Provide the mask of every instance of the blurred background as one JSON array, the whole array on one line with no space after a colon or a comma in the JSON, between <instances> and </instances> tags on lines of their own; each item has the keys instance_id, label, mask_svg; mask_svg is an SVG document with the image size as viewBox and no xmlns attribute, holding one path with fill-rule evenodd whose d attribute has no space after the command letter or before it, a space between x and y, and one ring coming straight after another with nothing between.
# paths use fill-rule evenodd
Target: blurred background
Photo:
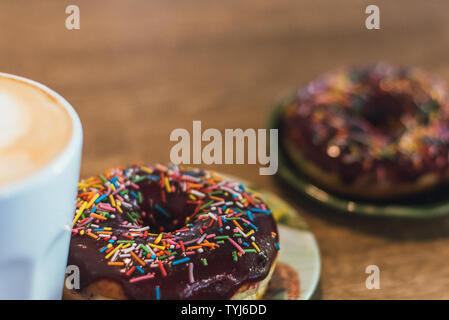
<instances>
[{"instance_id":1,"label":"blurred background","mask_svg":"<svg viewBox=\"0 0 449 320\"><path fill-rule=\"evenodd\" d=\"M449 2L445 0L421 1L417 0L375 1L353 0L291 0L214 0L164 1L121 0L58 0L46 1L0 1L0 71L20 75L44 83L61 94L74 106L82 121L85 135L81 176L85 177L98 173L108 167L143 161L151 163L169 161L169 152L173 144L169 139L170 132L177 127L191 131L193 120L202 120L203 128L264 128L274 103L280 97L324 72L339 66L383 61L419 66L449 81ZM449 256L449 220L444 218L424 222L388 220L338 215L312 208L304 210L292 194L270 176L258 176L258 165L224 165L213 167L221 171L240 176L285 197L295 205L309 223L319 242L323 261L321 284L315 297L328 299L425 298L449 298L449 270L446 266ZM381 290L365 289L365 266L375 264L381 268ZM67 31L65 7L74 3L80 7L81 30ZM365 8L371 4L379 5L381 30L365 29Z\"/></svg>"}]
</instances>

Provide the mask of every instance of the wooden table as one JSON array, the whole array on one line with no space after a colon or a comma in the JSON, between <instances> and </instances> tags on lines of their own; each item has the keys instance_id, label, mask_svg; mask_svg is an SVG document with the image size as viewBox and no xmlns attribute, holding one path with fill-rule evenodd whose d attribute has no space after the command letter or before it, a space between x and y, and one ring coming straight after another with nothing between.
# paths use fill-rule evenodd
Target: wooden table
<instances>
[{"instance_id":1,"label":"wooden table","mask_svg":"<svg viewBox=\"0 0 449 320\"><path fill-rule=\"evenodd\" d=\"M319 74L337 66L382 60L422 66L449 81L449 22L447 15L449 4L448 0L348 1L227 0L149 1L130 0L22 1L0 2L0 71L17 74L43 82L63 95L74 105L83 123L85 133L82 177L94 174L110 166L133 163L137 161L168 162L171 145L169 134L174 128L191 128L193 120L202 120L204 128L255 128L264 127L274 101L284 93L312 79ZM322 252L322 278L316 298L332 299L449 298L449 218L426 221L402 221L345 216L316 210L303 210L300 203L288 196L289 200L301 211L317 238ZM214 168L252 181L283 196L287 191L270 177L258 175L258 165L221 165ZM381 9L381 30L369 31L364 28L365 7L375 2ZM65 27L65 7L73 2L81 9L81 30L68 31ZM365 289L365 266L377 264L381 271L381 290Z\"/></svg>"}]
</instances>

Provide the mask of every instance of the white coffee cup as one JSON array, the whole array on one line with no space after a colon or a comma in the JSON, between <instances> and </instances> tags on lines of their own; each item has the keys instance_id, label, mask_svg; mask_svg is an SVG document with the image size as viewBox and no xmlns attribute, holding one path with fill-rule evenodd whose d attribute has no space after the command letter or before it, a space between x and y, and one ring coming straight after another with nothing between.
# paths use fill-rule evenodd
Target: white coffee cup
<instances>
[{"instance_id":1,"label":"white coffee cup","mask_svg":"<svg viewBox=\"0 0 449 320\"><path fill-rule=\"evenodd\" d=\"M66 143L55 156L46 163L35 168L24 176L17 177L0 184L0 299L60 299L62 295L76 196L81 157L82 143L82 128L79 118L70 104L57 93L43 85L31 80L8 74L0 73L0 78L4 83L5 78L17 82L13 85L22 85L28 88L39 90L50 99L67 114L72 129ZM21 164L14 163L8 158L15 159L7 155L3 165L10 163L18 173L28 172L23 167L23 171L17 170ZM6 175L11 172L4 166L1 171ZM8 122L4 122L4 128L11 127ZM28 121L39 121L35 116ZM20 97L20 89L14 93ZM54 137L58 133L56 129ZM2 88L0 84L0 94Z\"/></svg>"}]
</instances>

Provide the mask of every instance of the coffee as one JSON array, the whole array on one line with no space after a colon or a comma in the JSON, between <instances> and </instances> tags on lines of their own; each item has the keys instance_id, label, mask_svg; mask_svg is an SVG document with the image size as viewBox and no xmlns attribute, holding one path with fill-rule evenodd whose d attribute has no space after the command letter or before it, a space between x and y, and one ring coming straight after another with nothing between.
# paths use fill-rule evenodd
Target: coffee
<instances>
[{"instance_id":1,"label":"coffee","mask_svg":"<svg viewBox=\"0 0 449 320\"><path fill-rule=\"evenodd\" d=\"M56 98L38 86L7 75L0 75L0 186L25 178L47 165L60 154L69 142L72 134L72 121L68 112Z\"/></svg>"},{"instance_id":2,"label":"coffee","mask_svg":"<svg viewBox=\"0 0 449 320\"><path fill-rule=\"evenodd\" d=\"M82 144L82 127L78 116L72 106L60 95L39 83L17 76L0 73L0 214L3 218L0 228L0 243L10 243L6 246L0 244L0 299L61 299L73 218L81 158Z\"/></svg>"}]
</instances>

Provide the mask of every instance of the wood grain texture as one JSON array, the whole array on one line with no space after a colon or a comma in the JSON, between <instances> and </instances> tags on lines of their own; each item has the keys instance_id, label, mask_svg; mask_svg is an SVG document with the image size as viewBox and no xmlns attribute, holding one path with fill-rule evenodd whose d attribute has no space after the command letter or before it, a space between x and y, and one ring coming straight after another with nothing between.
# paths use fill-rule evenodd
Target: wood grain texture
<instances>
[{"instance_id":1,"label":"wood grain texture","mask_svg":"<svg viewBox=\"0 0 449 320\"><path fill-rule=\"evenodd\" d=\"M31 1L0 1L0 70L28 77L46 84L66 97L78 111L84 127L84 147L82 177L94 174L110 166L133 163L137 161L168 162L170 146L169 135L174 128L191 128L193 120L202 120L204 127L225 128L255 128L264 127L274 101L283 94L332 68L343 65L372 62L380 60L420 66L449 80L449 22L447 15L449 4L447 0L421 1L417 0L375 1L381 9L381 30L369 31L364 28L365 7L373 1L344 0L298 1L276 0L219 0L159 1L117 0ZM345 216L318 210L311 205L305 206L282 185L277 184L271 177L258 176L258 166L236 165L213 167L223 172L243 177L286 197L301 211L315 233L321 248L323 265L321 285L317 297L327 299L408 299L449 298L449 218L429 221L402 221ZM69 31L65 28L65 7L70 4L78 4L81 11L81 30ZM365 289L365 266L375 264L381 268L381 290Z\"/></svg>"}]
</instances>

